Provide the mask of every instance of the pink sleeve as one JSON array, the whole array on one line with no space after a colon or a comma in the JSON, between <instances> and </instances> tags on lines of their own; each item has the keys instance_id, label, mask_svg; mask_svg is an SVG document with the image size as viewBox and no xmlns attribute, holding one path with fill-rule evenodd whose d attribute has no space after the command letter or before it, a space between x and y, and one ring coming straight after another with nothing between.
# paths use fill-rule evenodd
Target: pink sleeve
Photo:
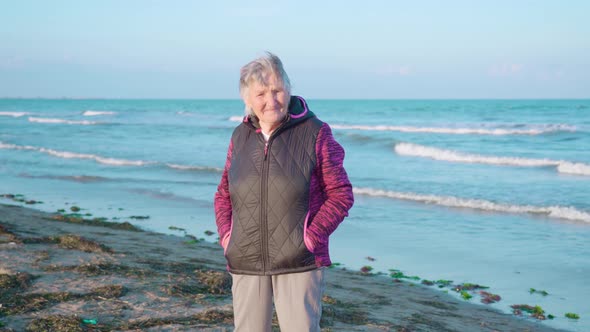
<instances>
[{"instance_id":1,"label":"pink sleeve","mask_svg":"<svg viewBox=\"0 0 590 332\"><path fill-rule=\"evenodd\" d=\"M336 142L328 125L324 123L318 135L316 143L316 152L319 181L321 193L315 193L323 196L324 200L308 229L313 235L315 241L322 239L326 239L338 226L348 214L348 210L352 207L354 201L351 184L343 166L343 162L345 154L344 150L340 144Z\"/></svg>"},{"instance_id":2,"label":"pink sleeve","mask_svg":"<svg viewBox=\"0 0 590 332\"><path fill-rule=\"evenodd\" d=\"M221 244L224 245L224 240L229 236L231 227L232 215L232 207L229 190L228 172L231 165L232 147L232 142L230 142L225 165L221 179L214 197L214 206L217 226Z\"/></svg>"}]
</instances>

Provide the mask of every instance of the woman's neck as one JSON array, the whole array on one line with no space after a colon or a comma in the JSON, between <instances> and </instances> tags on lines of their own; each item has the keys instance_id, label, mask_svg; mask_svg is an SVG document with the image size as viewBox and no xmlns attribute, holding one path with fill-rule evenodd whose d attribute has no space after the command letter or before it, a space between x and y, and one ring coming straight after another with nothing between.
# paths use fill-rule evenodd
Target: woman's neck
<instances>
[{"instance_id":1,"label":"woman's neck","mask_svg":"<svg viewBox=\"0 0 590 332\"><path fill-rule=\"evenodd\" d=\"M260 127L262 131L263 132L268 135L271 135L274 130L279 127L282 121L280 122L273 123L259 122Z\"/></svg>"}]
</instances>

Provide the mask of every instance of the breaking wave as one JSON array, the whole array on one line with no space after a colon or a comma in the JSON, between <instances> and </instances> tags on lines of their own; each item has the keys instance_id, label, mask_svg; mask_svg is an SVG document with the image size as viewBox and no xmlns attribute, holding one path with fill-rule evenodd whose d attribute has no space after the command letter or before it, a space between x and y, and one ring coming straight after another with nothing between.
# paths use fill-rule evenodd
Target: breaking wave
<instances>
[{"instance_id":1,"label":"breaking wave","mask_svg":"<svg viewBox=\"0 0 590 332\"><path fill-rule=\"evenodd\" d=\"M447 134L468 135L472 134L479 135L538 135L557 132L572 132L576 131L576 127L564 124L546 125L535 126L527 129L503 128L456 128L434 127L391 126L383 125L349 125L335 124L330 126L335 129L374 131L390 131L414 133L428 133Z\"/></svg>"},{"instance_id":2,"label":"breaking wave","mask_svg":"<svg viewBox=\"0 0 590 332\"><path fill-rule=\"evenodd\" d=\"M0 149L23 150L27 150L41 152L55 157L67 159L86 159L93 160L99 163L115 166L135 166L158 165L164 165L170 168L179 170L190 171L201 171L219 173L223 171L223 169L206 166L181 165L177 164L163 163L154 161L132 160L106 157L97 155L55 150L46 148L23 145L18 145L6 143L0 141Z\"/></svg>"},{"instance_id":3,"label":"breaking wave","mask_svg":"<svg viewBox=\"0 0 590 332\"><path fill-rule=\"evenodd\" d=\"M82 113L83 116L92 116L109 115L115 115L116 113L117 112L107 111L98 111L88 110Z\"/></svg>"},{"instance_id":4,"label":"breaking wave","mask_svg":"<svg viewBox=\"0 0 590 332\"><path fill-rule=\"evenodd\" d=\"M62 124L79 125L92 125L99 124L99 122L83 120L78 121L54 118L45 118L29 117L28 120L29 122L40 123Z\"/></svg>"},{"instance_id":5,"label":"breaking wave","mask_svg":"<svg viewBox=\"0 0 590 332\"><path fill-rule=\"evenodd\" d=\"M26 112L0 112L0 116L7 116L16 117L20 117L30 114Z\"/></svg>"},{"instance_id":6,"label":"breaking wave","mask_svg":"<svg viewBox=\"0 0 590 332\"><path fill-rule=\"evenodd\" d=\"M69 181L84 183L91 183L111 181L111 179L104 177L100 176L78 175L69 176L47 175L33 175L25 173L20 173L18 177L37 179L53 179Z\"/></svg>"},{"instance_id":7,"label":"breaking wave","mask_svg":"<svg viewBox=\"0 0 590 332\"><path fill-rule=\"evenodd\" d=\"M476 199L469 199L450 196L425 195L413 193L396 192L370 188L354 188L353 193L360 195L364 195L374 197L381 197L418 202L428 204L457 208L464 208L487 211L507 213L524 214L544 215L548 217L590 223L590 213L578 210L572 207L554 206L548 206L516 205L501 203L496 203L491 201Z\"/></svg>"},{"instance_id":8,"label":"breaking wave","mask_svg":"<svg viewBox=\"0 0 590 332\"><path fill-rule=\"evenodd\" d=\"M522 158L514 157L487 156L475 154L469 154L451 150L447 150L410 143L399 143L395 145L395 152L401 155L428 158L444 161L467 163L475 163L495 165L504 165L524 167L540 167L549 166L556 167L557 171L561 173L590 176L590 165L581 163L576 163L560 160Z\"/></svg>"}]
</instances>

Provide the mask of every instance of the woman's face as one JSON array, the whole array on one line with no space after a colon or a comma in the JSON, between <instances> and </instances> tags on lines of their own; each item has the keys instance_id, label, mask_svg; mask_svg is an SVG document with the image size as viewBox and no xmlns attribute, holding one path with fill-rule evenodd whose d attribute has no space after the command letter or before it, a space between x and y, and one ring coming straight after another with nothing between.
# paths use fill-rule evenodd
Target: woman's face
<instances>
[{"instance_id":1,"label":"woman's face","mask_svg":"<svg viewBox=\"0 0 590 332\"><path fill-rule=\"evenodd\" d=\"M248 92L245 100L246 106L253 110L254 113L262 124L270 125L271 130L273 127L281 122L287 113L289 101L289 96L284 87L281 80L276 78L275 75L269 74L266 81L269 85L264 85L255 81L250 84L248 88Z\"/></svg>"}]
</instances>

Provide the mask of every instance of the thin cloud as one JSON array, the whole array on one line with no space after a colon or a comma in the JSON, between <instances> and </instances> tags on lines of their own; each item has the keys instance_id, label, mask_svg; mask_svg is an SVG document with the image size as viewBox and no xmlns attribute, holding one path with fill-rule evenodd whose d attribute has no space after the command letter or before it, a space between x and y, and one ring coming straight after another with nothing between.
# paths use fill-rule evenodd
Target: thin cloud
<instances>
[{"instance_id":1,"label":"thin cloud","mask_svg":"<svg viewBox=\"0 0 590 332\"><path fill-rule=\"evenodd\" d=\"M24 62L22 59L12 56L9 56L5 57L0 57L0 69L17 69L22 67Z\"/></svg>"},{"instance_id":2,"label":"thin cloud","mask_svg":"<svg viewBox=\"0 0 590 332\"><path fill-rule=\"evenodd\" d=\"M544 70L537 73L536 76L537 79L543 81L557 81L562 79L566 77L566 72L562 69L556 69L554 70Z\"/></svg>"},{"instance_id":3,"label":"thin cloud","mask_svg":"<svg viewBox=\"0 0 590 332\"><path fill-rule=\"evenodd\" d=\"M390 65L385 67L381 68L376 71L377 74L383 76L409 76L415 73L414 69L410 66L406 65L396 66Z\"/></svg>"},{"instance_id":4,"label":"thin cloud","mask_svg":"<svg viewBox=\"0 0 590 332\"><path fill-rule=\"evenodd\" d=\"M511 64L498 64L491 66L488 70L488 74L493 77L507 77L519 75L523 72L524 66L521 64L513 63Z\"/></svg>"},{"instance_id":5,"label":"thin cloud","mask_svg":"<svg viewBox=\"0 0 590 332\"><path fill-rule=\"evenodd\" d=\"M281 14L280 8L275 6L267 5L258 7L254 6L248 7L236 7L228 8L226 14L231 17L242 18L264 18L275 17Z\"/></svg>"}]
</instances>

